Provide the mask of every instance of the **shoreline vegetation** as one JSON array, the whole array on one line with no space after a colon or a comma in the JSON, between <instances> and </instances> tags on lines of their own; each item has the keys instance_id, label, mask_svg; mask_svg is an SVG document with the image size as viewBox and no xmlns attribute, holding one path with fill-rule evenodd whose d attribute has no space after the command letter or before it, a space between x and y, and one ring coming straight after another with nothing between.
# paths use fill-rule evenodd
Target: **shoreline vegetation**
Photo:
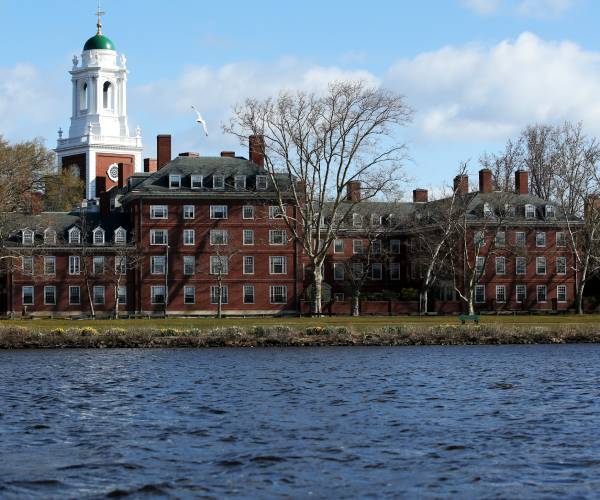
<instances>
[{"instance_id":1,"label":"shoreline vegetation","mask_svg":"<svg viewBox=\"0 0 600 500\"><path fill-rule=\"evenodd\" d=\"M140 322L123 320L113 321L22 321L0 322L0 349L55 348L86 348L247 347L360 346L486 345L534 344L600 343L600 330L598 317L588 316L582 319L565 317L547 318L487 318L479 325L461 325L456 318L364 318L364 322L351 318L275 318L212 320L159 320Z\"/></svg>"}]
</instances>

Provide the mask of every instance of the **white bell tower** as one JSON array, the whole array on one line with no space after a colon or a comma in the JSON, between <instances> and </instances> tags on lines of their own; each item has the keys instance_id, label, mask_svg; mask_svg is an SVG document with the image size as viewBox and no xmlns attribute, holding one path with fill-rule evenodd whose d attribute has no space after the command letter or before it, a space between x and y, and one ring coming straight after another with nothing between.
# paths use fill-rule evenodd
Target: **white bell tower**
<instances>
[{"instance_id":1,"label":"white bell tower","mask_svg":"<svg viewBox=\"0 0 600 500\"><path fill-rule=\"evenodd\" d=\"M73 56L73 66L70 72L72 85L72 112L68 138L64 138L60 129L56 151L59 167L76 169L86 184L86 198L91 199L97 198L101 193L119 185L132 173L142 171L142 139L139 126L131 137L127 117L127 78L126 59L124 54L118 55L112 41L102 34L102 12L98 9L97 34L86 42L80 60L77 56ZM118 164L122 164L123 172L119 173Z\"/></svg>"}]
</instances>

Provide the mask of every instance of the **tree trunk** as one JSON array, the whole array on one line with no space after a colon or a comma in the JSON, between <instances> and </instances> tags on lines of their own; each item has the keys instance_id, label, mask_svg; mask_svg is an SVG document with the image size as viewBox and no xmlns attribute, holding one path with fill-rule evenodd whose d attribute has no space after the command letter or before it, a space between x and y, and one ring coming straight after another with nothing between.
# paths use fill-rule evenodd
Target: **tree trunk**
<instances>
[{"instance_id":1,"label":"tree trunk","mask_svg":"<svg viewBox=\"0 0 600 500\"><path fill-rule=\"evenodd\" d=\"M577 314L584 314L583 305L583 296L584 292L585 282L582 282L577 288L576 304Z\"/></svg>"},{"instance_id":2,"label":"tree trunk","mask_svg":"<svg viewBox=\"0 0 600 500\"><path fill-rule=\"evenodd\" d=\"M352 296L352 316L356 317L360 316L360 293L359 293L354 292Z\"/></svg>"},{"instance_id":3,"label":"tree trunk","mask_svg":"<svg viewBox=\"0 0 600 500\"><path fill-rule=\"evenodd\" d=\"M322 269L322 264L316 266L315 264L313 273L314 279L314 294L312 308L312 312L313 316L321 316L322 312L322 284L323 280Z\"/></svg>"},{"instance_id":4,"label":"tree trunk","mask_svg":"<svg viewBox=\"0 0 600 500\"><path fill-rule=\"evenodd\" d=\"M475 311L473 299L473 298L472 294L469 298L467 305L468 305L468 314L471 315L475 315Z\"/></svg>"},{"instance_id":5,"label":"tree trunk","mask_svg":"<svg viewBox=\"0 0 600 500\"><path fill-rule=\"evenodd\" d=\"M119 292L118 294L119 289L119 285L118 282L114 289L115 306L114 313L114 318L118 320L119 314Z\"/></svg>"},{"instance_id":6,"label":"tree trunk","mask_svg":"<svg viewBox=\"0 0 600 500\"><path fill-rule=\"evenodd\" d=\"M89 284L89 282L86 278L86 287L90 309L91 318L95 320L95 309L91 292Z\"/></svg>"},{"instance_id":7,"label":"tree trunk","mask_svg":"<svg viewBox=\"0 0 600 500\"><path fill-rule=\"evenodd\" d=\"M426 287L425 289L421 291L421 295L420 299L421 305L421 314L427 314L428 312L428 290Z\"/></svg>"},{"instance_id":8,"label":"tree trunk","mask_svg":"<svg viewBox=\"0 0 600 500\"><path fill-rule=\"evenodd\" d=\"M217 318L220 319L222 318L222 285L220 280L219 279L218 287L218 291Z\"/></svg>"}]
</instances>

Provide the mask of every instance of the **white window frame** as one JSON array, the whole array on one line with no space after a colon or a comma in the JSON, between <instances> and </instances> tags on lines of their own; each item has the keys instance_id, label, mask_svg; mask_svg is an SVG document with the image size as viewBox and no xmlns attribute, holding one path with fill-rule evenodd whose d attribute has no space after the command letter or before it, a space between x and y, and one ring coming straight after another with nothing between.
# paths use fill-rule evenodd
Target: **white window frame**
<instances>
[{"instance_id":1,"label":"white window frame","mask_svg":"<svg viewBox=\"0 0 600 500\"><path fill-rule=\"evenodd\" d=\"M474 302L478 304L481 304L486 302L486 294L485 285L477 285L475 286L474 295ZM478 291L482 291L482 293L478 298Z\"/></svg>"},{"instance_id":2,"label":"white window frame","mask_svg":"<svg viewBox=\"0 0 600 500\"><path fill-rule=\"evenodd\" d=\"M527 286L524 284L517 284L515 287L515 301L518 303L522 303L526 301L527 299ZM520 295L520 291L523 291L521 300L519 296Z\"/></svg>"},{"instance_id":3,"label":"white window frame","mask_svg":"<svg viewBox=\"0 0 600 500\"><path fill-rule=\"evenodd\" d=\"M96 227L92 232L92 237L93 245L96 246L101 246L105 245L105 230L100 227Z\"/></svg>"},{"instance_id":4,"label":"white window frame","mask_svg":"<svg viewBox=\"0 0 600 500\"><path fill-rule=\"evenodd\" d=\"M213 190L224 190L225 188L225 177L222 175L218 175L216 174L212 176L213 186Z\"/></svg>"},{"instance_id":5,"label":"white window frame","mask_svg":"<svg viewBox=\"0 0 600 500\"><path fill-rule=\"evenodd\" d=\"M93 286L93 291L92 295L93 299L93 303L96 305L105 305L106 301L105 290L105 286L101 285L97 285ZM101 295L102 300L100 301L96 300L101 296L96 293L101 290L102 294Z\"/></svg>"},{"instance_id":6,"label":"white window frame","mask_svg":"<svg viewBox=\"0 0 600 500\"><path fill-rule=\"evenodd\" d=\"M187 204L183 206L183 219L186 220L193 220L195 217L195 205L187 205Z\"/></svg>"},{"instance_id":7,"label":"white window frame","mask_svg":"<svg viewBox=\"0 0 600 500\"><path fill-rule=\"evenodd\" d=\"M269 245L278 246L284 246L287 242L287 232L283 229L272 229L274 230L269 230ZM281 241L277 242L275 237L278 235L281 236Z\"/></svg>"},{"instance_id":8,"label":"white window frame","mask_svg":"<svg viewBox=\"0 0 600 500\"><path fill-rule=\"evenodd\" d=\"M55 230L50 228L46 228L44 232L44 243L47 244L55 245L56 243L57 238L57 234Z\"/></svg>"},{"instance_id":9,"label":"white window frame","mask_svg":"<svg viewBox=\"0 0 600 500\"><path fill-rule=\"evenodd\" d=\"M383 268L382 263L378 262L376 262L371 264L371 279L374 280L382 280L383 278Z\"/></svg>"},{"instance_id":10,"label":"white window frame","mask_svg":"<svg viewBox=\"0 0 600 500\"><path fill-rule=\"evenodd\" d=\"M127 240L127 231L122 227L118 227L114 232L113 238L116 245L121 245L126 244Z\"/></svg>"},{"instance_id":11,"label":"white window frame","mask_svg":"<svg viewBox=\"0 0 600 500\"><path fill-rule=\"evenodd\" d=\"M28 285L24 286L22 286L22 295L21 297L22 301L22 305L26 306L35 305L35 290L34 286ZM31 302L25 302L26 290L30 290Z\"/></svg>"},{"instance_id":12,"label":"white window frame","mask_svg":"<svg viewBox=\"0 0 600 500\"><path fill-rule=\"evenodd\" d=\"M364 253L364 244L363 240L356 239L352 239L352 250L354 255L363 255Z\"/></svg>"},{"instance_id":13,"label":"white window frame","mask_svg":"<svg viewBox=\"0 0 600 500\"><path fill-rule=\"evenodd\" d=\"M335 239L333 245L335 254L343 254L344 252L344 240L342 239ZM339 246L341 248L338 248L338 244Z\"/></svg>"},{"instance_id":14,"label":"white window frame","mask_svg":"<svg viewBox=\"0 0 600 500\"><path fill-rule=\"evenodd\" d=\"M22 244L28 246L30 246L34 244L35 240L35 234L33 230L28 229L24 229L23 231L22 229Z\"/></svg>"},{"instance_id":15,"label":"white window frame","mask_svg":"<svg viewBox=\"0 0 600 500\"><path fill-rule=\"evenodd\" d=\"M259 191L266 191L268 187L268 177L264 175L257 175L256 178L256 190Z\"/></svg>"},{"instance_id":16,"label":"white window frame","mask_svg":"<svg viewBox=\"0 0 600 500\"><path fill-rule=\"evenodd\" d=\"M536 234L536 247L541 248L547 247L546 246L546 232L542 231L537 231Z\"/></svg>"},{"instance_id":17,"label":"white window frame","mask_svg":"<svg viewBox=\"0 0 600 500\"><path fill-rule=\"evenodd\" d=\"M516 257L515 262L515 275L520 276L526 275L527 271L527 265L526 258L524 257Z\"/></svg>"},{"instance_id":18,"label":"white window frame","mask_svg":"<svg viewBox=\"0 0 600 500\"><path fill-rule=\"evenodd\" d=\"M210 264L210 275L229 275L229 260L227 256L219 255L211 255L209 260ZM217 266L221 267L220 272Z\"/></svg>"},{"instance_id":19,"label":"white window frame","mask_svg":"<svg viewBox=\"0 0 600 500\"><path fill-rule=\"evenodd\" d=\"M254 236L254 230L250 229L244 229L243 232L243 245L246 246L253 246L255 241ZM248 235L251 235L251 238L247 238Z\"/></svg>"},{"instance_id":20,"label":"white window frame","mask_svg":"<svg viewBox=\"0 0 600 500\"><path fill-rule=\"evenodd\" d=\"M92 256L92 271L94 275L100 275L104 274L105 270L105 263L106 265L105 259L106 261L105 256L101 255L96 255ZM102 272L98 272L97 268L100 267L100 261L101 263Z\"/></svg>"},{"instance_id":21,"label":"white window frame","mask_svg":"<svg viewBox=\"0 0 600 500\"><path fill-rule=\"evenodd\" d=\"M287 256L269 256L269 275L283 275L287 274ZM276 265L278 268L281 264L282 272L276 272L275 269ZM280 262L280 265L275 263Z\"/></svg>"},{"instance_id":22,"label":"white window frame","mask_svg":"<svg viewBox=\"0 0 600 500\"><path fill-rule=\"evenodd\" d=\"M168 220L168 205L150 205L150 219L159 220Z\"/></svg>"},{"instance_id":23,"label":"white window frame","mask_svg":"<svg viewBox=\"0 0 600 500\"><path fill-rule=\"evenodd\" d=\"M180 189L181 187L181 175L179 174L170 174L169 177L169 189Z\"/></svg>"},{"instance_id":24,"label":"white window frame","mask_svg":"<svg viewBox=\"0 0 600 500\"><path fill-rule=\"evenodd\" d=\"M542 276L547 274L547 260L545 256L540 256L536 257L536 275L538 275ZM543 262L543 272L540 272L541 265Z\"/></svg>"},{"instance_id":25,"label":"white window frame","mask_svg":"<svg viewBox=\"0 0 600 500\"><path fill-rule=\"evenodd\" d=\"M555 233L556 246L560 248L565 248L567 245L567 237L565 232L560 231ZM558 236L561 235L563 236Z\"/></svg>"},{"instance_id":26,"label":"white window frame","mask_svg":"<svg viewBox=\"0 0 600 500\"><path fill-rule=\"evenodd\" d=\"M246 255L242 256L243 260L242 265L243 263L243 274L246 275L253 275L255 272L255 261L254 256L251 256Z\"/></svg>"},{"instance_id":27,"label":"white window frame","mask_svg":"<svg viewBox=\"0 0 600 500\"><path fill-rule=\"evenodd\" d=\"M506 303L507 299L506 290L506 286L504 285L496 285L496 302L501 303Z\"/></svg>"},{"instance_id":28,"label":"white window frame","mask_svg":"<svg viewBox=\"0 0 600 500\"><path fill-rule=\"evenodd\" d=\"M69 258L69 265L68 274L71 275L79 275L81 271L81 261L80 256L76 255L70 255Z\"/></svg>"},{"instance_id":29,"label":"white window frame","mask_svg":"<svg viewBox=\"0 0 600 500\"><path fill-rule=\"evenodd\" d=\"M191 255L184 255L183 258L183 275L186 276L191 276L195 274L196 270L196 260L195 256ZM190 268L189 267L191 264L191 272L188 272Z\"/></svg>"},{"instance_id":30,"label":"white window frame","mask_svg":"<svg viewBox=\"0 0 600 500\"><path fill-rule=\"evenodd\" d=\"M552 205L546 205L545 208L545 218L555 218L556 216L556 211L554 206Z\"/></svg>"},{"instance_id":31,"label":"white window frame","mask_svg":"<svg viewBox=\"0 0 600 500\"><path fill-rule=\"evenodd\" d=\"M151 229L150 232L150 244L156 246L164 246L168 245L168 230L164 229ZM160 234L164 236L164 242L158 243L157 244L157 240L156 235Z\"/></svg>"},{"instance_id":32,"label":"white window frame","mask_svg":"<svg viewBox=\"0 0 600 500\"><path fill-rule=\"evenodd\" d=\"M56 275L56 256L49 256L45 255L44 258L43 266L44 266L43 270L45 275ZM48 265L50 264L51 269L49 272L48 268Z\"/></svg>"},{"instance_id":33,"label":"white window frame","mask_svg":"<svg viewBox=\"0 0 600 500\"><path fill-rule=\"evenodd\" d=\"M523 248L527 246L527 236L526 232L522 231L518 231L516 232L515 233L515 246L521 248Z\"/></svg>"},{"instance_id":34,"label":"white window frame","mask_svg":"<svg viewBox=\"0 0 600 500\"><path fill-rule=\"evenodd\" d=\"M34 257L32 256L22 256L21 259L21 268L22 274L27 275L33 275L34 273Z\"/></svg>"},{"instance_id":35,"label":"white window frame","mask_svg":"<svg viewBox=\"0 0 600 500\"><path fill-rule=\"evenodd\" d=\"M184 305L192 305L196 303L196 287L192 286L186 285L183 291ZM190 302L188 299L188 292L190 292L191 290L191 296L192 300Z\"/></svg>"},{"instance_id":36,"label":"white window frame","mask_svg":"<svg viewBox=\"0 0 600 500\"><path fill-rule=\"evenodd\" d=\"M495 260L495 274L498 275L506 275L506 258L503 256L497 256Z\"/></svg>"},{"instance_id":37,"label":"white window frame","mask_svg":"<svg viewBox=\"0 0 600 500\"><path fill-rule=\"evenodd\" d=\"M567 260L566 256L557 256L556 259L556 274L559 275L566 275L567 273ZM562 263L559 267L559 262L563 262ZM562 266L563 270L560 270Z\"/></svg>"},{"instance_id":38,"label":"white window frame","mask_svg":"<svg viewBox=\"0 0 600 500\"><path fill-rule=\"evenodd\" d=\"M496 234L495 239L495 243L496 247L500 247L501 248L506 246L506 232L504 231L498 231Z\"/></svg>"},{"instance_id":39,"label":"white window frame","mask_svg":"<svg viewBox=\"0 0 600 500\"><path fill-rule=\"evenodd\" d=\"M209 239L211 246L224 246L228 245L228 230L224 229L211 229Z\"/></svg>"},{"instance_id":40,"label":"white window frame","mask_svg":"<svg viewBox=\"0 0 600 500\"><path fill-rule=\"evenodd\" d=\"M239 191L247 189L246 188L246 176L244 175L237 175L235 176L234 177L234 186L235 190Z\"/></svg>"},{"instance_id":41,"label":"white window frame","mask_svg":"<svg viewBox=\"0 0 600 500\"><path fill-rule=\"evenodd\" d=\"M190 176L190 183L191 189L202 189L203 185L203 176L201 175L194 174Z\"/></svg>"},{"instance_id":42,"label":"white window frame","mask_svg":"<svg viewBox=\"0 0 600 500\"><path fill-rule=\"evenodd\" d=\"M557 285L557 290L556 294L557 296L557 302L560 303L567 303L568 299L567 292L567 286L563 284L559 285ZM564 297L561 301L561 295L565 296Z\"/></svg>"},{"instance_id":43,"label":"white window frame","mask_svg":"<svg viewBox=\"0 0 600 500\"><path fill-rule=\"evenodd\" d=\"M363 220L361 214L354 213L353 215L352 213L352 223L353 227L357 228L358 227L362 227Z\"/></svg>"},{"instance_id":44,"label":"white window frame","mask_svg":"<svg viewBox=\"0 0 600 500\"><path fill-rule=\"evenodd\" d=\"M390 273L390 280L393 281L397 281L401 279L401 267L400 263L394 262L392 262L389 269ZM396 275L396 270L397 272L397 277L395 277Z\"/></svg>"},{"instance_id":45,"label":"white window frame","mask_svg":"<svg viewBox=\"0 0 600 500\"><path fill-rule=\"evenodd\" d=\"M114 270L115 274L120 275L125 275L127 272L127 256L125 255L115 255L114 260Z\"/></svg>"},{"instance_id":46,"label":"white window frame","mask_svg":"<svg viewBox=\"0 0 600 500\"><path fill-rule=\"evenodd\" d=\"M166 255L154 255L150 257L150 274L155 275L165 275L166 271Z\"/></svg>"},{"instance_id":47,"label":"white window frame","mask_svg":"<svg viewBox=\"0 0 600 500\"><path fill-rule=\"evenodd\" d=\"M195 230L193 229L184 229L182 234L183 238L183 245L186 246L191 246L195 245Z\"/></svg>"},{"instance_id":48,"label":"white window frame","mask_svg":"<svg viewBox=\"0 0 600 500\"><path fill-rule=\"evenodd\" d=\"M151 304L154 305L158 305L162 304L164 305L166 301L166 290L164 285L156 285L151 287L150 293L151 297ZM155 299L157 295L162 295L162 301L156 301ZM162 292L157 292L160 290Z\"/></svg>"},{"instance_id":49,"label":"white window frame","mask_svg":"<svg viewBox=\"0 0 600 500\"><path fill-rule=\"evenodd\" d=\"M72 227L68 232L68 240L69 244L81 244L81 231L80 229L76 227Z\"/></svg>"},{"instance_id":50,"label":"white window frame","mask_svg":"<svg viewBox=\"0 0 600 500\"><path fill-rule=\"evenodd\" d=\"M285 207L283 207L283 209L278 205L270 205L269 208L269 219L279 219L283 218L283 214L285 213Z\"/></svg>"},{"instance_id":51,"label":"white window frame","mask_svg":"<svg viewBox=\"0 0 600 500\"><path fill-rule=\"evenodd\" d=\"M485 247L486 243L486 239L485 241L486 236L485 231L479 230L474 233L474 237L473 240L474 246L479 247Z\"/></svg>"},{"instance_id":52,"label":"white window frame","mask_svg":"<svg viewBox=\"0 0 600 500\"><path fill-rule=\"evenodd\" d=\"M345 300L345 294L342 292L338 292L333 294L335 303L336 302L344 302Z\"/></svg>"},{"instance_id":53,"label":"white window frame","mask_svg":"<svg viewBox=\"0 0 600 500\"><path fill-rule=\"evenodd\" d=\"M536 218L536 209L535 205L530 204L526 204L524 210L526 219L532 219Z\"/></svg>"},{"instance_id":54,"label":"white window frame","mask_svg":"<svg viewBox=\"0 0 600 500\"><path fill-rule=\"evenodd\" d=\"M227 205L211 205L210 208L210 219L217 220L224 220L228 219L228 209ZM216 216L218 212L222 213L223 217L218 217Z\"/></svg>"},{"instance_id":55,"label":"white window frame","mask_svg":"<svg viewBox=\"0 0 600 500\"><path fill-rule=\"evenodd\" d=\"M270 304L286 304L288 297L288 287L285 285L271 285L269 292ZM277 296L282 296L282 300L273 300ZM276 294L277 289L281 289L280 294Z\"/></svg>"},{"instance_id":56,"label":"white window frame","mask_svg":"<svg viewBox=\"0 0 600 500\"><path fill-rule=\"evenodd\" d=\"M345 278L345 264L341 262L337 262L333 263L333 269L334 281L343 281Z\"/></svg>"},{"instance_id":57,"label":"white window frame","mask_svg":"<svg viewBox=\"0 0 600 500\"><path fill-rule=\"evenodd\" d=\"M78 285L71 285L68 290L69 296L69 305L81 305L81 287ZM73 290L77 290L77 301L72 301L73 297L72 292Z\"/></svg>"},{"instance_id":58,"label":"white window frame","mask_svg":"<svg viewBox=\"0 0 600 500\"><path fill-rule=\"evenodd\" d=\"M253 220L255 212L254 207L253 205L244 205L242 208L242 216L243 220ZM249 211L249 216L247 216L246 211Z\"/></svg>"},{"instance_id":59,"label":"white window frame","mask_svg":"<svg viewBox=\"0 0 600 500\"><path fill-rule=\"evenodd\" d=\"M56 305L57 299L57 295L56 286L52 285L45 285L43 290L44 296L44 305ZM47 298L47 294L50 290L51 291L53 300L48 302Z\"/></svg>"},{"instance_id":60,"label":"white window frame","mask_svg":"<svg viewBox=\"0 0 600 500\"><path fill-rule=\"evenodd\" d=\"M377 239L371 242L371 253L374 255L381 255L382 251L382 244L381 240Z\"/></svg>"},{"instance_id":61,"label":"white window frame","mask_svg":"<svg viewBox=\"0 0 600 500\"><path fill-rule=\"evenodd\" d=\"M246 304L255 304L256 297L255 294L255 289L254 285L245 284L242 291L243 295L243 303ZM252 290L251 297L252 295L252 299L251 301L247 300L247 290Z\"/></svg>"},{"instance_id":62,"label":"white window frame","mask_svg":"<svg viewBox=\"0 0 600 500\"><path fill-rule=\"evenodd\" d=\"M219 285L211 285L210 293L211 305L218 305L218 297ZM221 304L228 304L228 285L221 285Z\"/></svg>"},{"instance_id":63,"label":"white window frame","mask_svg":"<svg viewBox=\"0 0 600 500\"><path fill-rule=\"evenodd\" d=\"M478 276L482 276L485 272L485 268L486 260L484 256L476 256L475 266L475 270Z\"/></svg>"},{"instance_id":64,"label":"white window frame","mask_svg":"<svg viewBox=\"0 0 600 500\"><path fill-rule=\"evenodd\" d=\"M128 301L128 292L127 285L119 285L117 289L117 300L119 305L127 305Z\"/></svg>"},{"instance_id":65,"label":"white window frame","mask_svg":"<svg viewBox=\"0 0 600 500\"><path fill-rule=\"evenodd\" d=\"M536 290L536 302L539 303L547 303L547 286L545 285L537 285ZM544 295L544 300L540 300L540 291L542 291L543 289Z\"/></svg>"}]
</instances>

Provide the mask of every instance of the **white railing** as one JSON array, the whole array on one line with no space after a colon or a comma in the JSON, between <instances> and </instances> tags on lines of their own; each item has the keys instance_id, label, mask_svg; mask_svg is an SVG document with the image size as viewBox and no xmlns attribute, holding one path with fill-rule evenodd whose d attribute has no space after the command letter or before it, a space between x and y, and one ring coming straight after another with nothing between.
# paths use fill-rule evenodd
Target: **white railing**
<instances>
[{"instance_id":1,"label":"white railing","mask_svg":"<svg viewBox=\"0 0 600 500\"><path fill-rule=\"evenodd\" d=\"M86 135L79 137L63 139L58 139L57 143L59 147L77 146L83 144L95 145L93 144L103 145L107 144L132 147L142 147L142 137L105 136L93 134L89 135Z\"/></svg>"}]
</instances>

